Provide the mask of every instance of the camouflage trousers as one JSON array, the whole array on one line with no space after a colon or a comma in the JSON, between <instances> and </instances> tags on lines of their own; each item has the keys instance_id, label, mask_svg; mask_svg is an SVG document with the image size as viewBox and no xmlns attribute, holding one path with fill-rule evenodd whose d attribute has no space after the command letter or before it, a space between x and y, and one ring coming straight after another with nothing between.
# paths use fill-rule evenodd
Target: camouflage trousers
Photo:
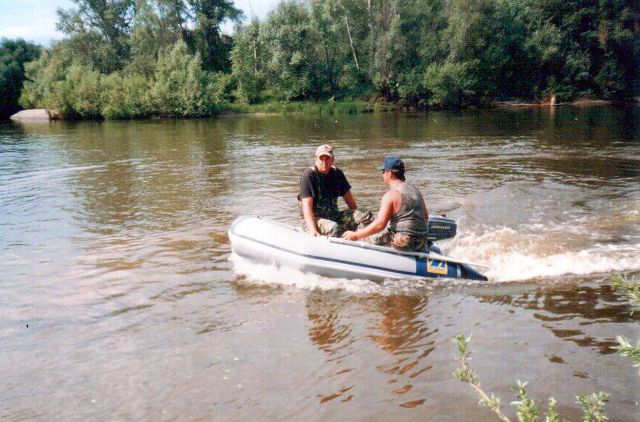
<instances>
[{"instance_id":1,"label":"camouflage trousers","mask_svg":"<svg viewBox=\"0 0 640 422\"><path fill-rule=\"evenodd\" d=\"M427 243L427 235L411 235L406 233L390 232L388 228L385 229L366 238L362 239L364 241L371 244L382 246L390 246L396 249L407 251L423 251Z\"/></svg>"},{"instance_id":2,"label":"camouflage trousers","mask_svg":"<svg viewBox=\"0 0 640 422\"><path fill-rule=\"evenodd\" d=\"M359 209L355 210L344 210L339 212L339 218L335 221L318 217L314 217L319 231L323 235L333 237L339 237L346 231L354 231L359 229L365 227L373 221L373 213L364 209ZM305 231L309 231L305 221L303 220L303 228Z\"/></svg>"},{"instance_id":3,"label":"camouflage trousers","mask_svg":"<svg viewBox=\"0 0 640 422\"><path fill-rule=\"evenodd\" d=\"M427 235L413 235L405 233L401 233L397 232L393 233L389 232L390 240L390 246L400 250L409 251L420 251L424 250L427 243Z\"/></svg>"}]
</instances>

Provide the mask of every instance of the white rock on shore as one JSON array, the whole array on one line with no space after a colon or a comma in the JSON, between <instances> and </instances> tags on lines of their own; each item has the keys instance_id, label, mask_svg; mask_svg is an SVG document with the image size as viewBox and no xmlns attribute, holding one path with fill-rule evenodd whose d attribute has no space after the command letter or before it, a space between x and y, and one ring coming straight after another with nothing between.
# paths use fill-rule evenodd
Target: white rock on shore
<instances>
[{"instance_id":1,"label":"white rock on shore","mask_svg":"<svg viewBox=\"0 0 640 422\"><path fill-rule=\"evenodd\" d=\"M40 109L29 109L20 111L14 114L10 118L11 120L22 121L45 121L56 120L60 117L58 112L56 110Z\"/></svg>"}]
</instances>

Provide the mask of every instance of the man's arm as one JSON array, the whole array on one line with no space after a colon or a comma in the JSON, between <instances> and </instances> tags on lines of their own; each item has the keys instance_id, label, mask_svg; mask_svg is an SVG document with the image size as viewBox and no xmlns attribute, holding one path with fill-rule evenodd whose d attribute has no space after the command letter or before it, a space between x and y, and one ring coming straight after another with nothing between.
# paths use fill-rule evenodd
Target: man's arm
<instances>
[{"instance_id":1,"label":"man's arm","mask_svg":"<svg viewBox=\"0 0 640 422\"><path fill-rule=\"evenodd\" d=\"M343 197L347 205L350 210L355 210L358 208L354 197L350 190L345 193Z\"/></svg>"},{"instance_id":2,"label":"man's arm","mask_svg":"<svg viewBox=\"0 0 640 422\"><path fill-rule=\"evenodd\" d=\"M424 211L425 217L425 221L428 221L429 217L429 215L428 210L426 204L422 195L420 195L420 199L421 199Z\"/></svg>"},{"instance_id":3,"label":"man's arm","mask_svg":"<svg viewBox=\"0 0 640 422\"><path fill-rule=\"evenodd\" d=\"M383 196L380 209L374 221L364 228L356 231L357 232L348 231L343 234L343 238L354 241L361 239L381 231L386 227L392 215L393 209L394 194L400 194L394 191L389 191Z\"/></svg>"},{"instance_id":4,"label":"man's arm","mask_svg":"<svg viewBox=\"0 0 640 422\"><path fill-rule=\"evenodd\" d=\"M320 234L317 227L313 210L313 197L307 197L301 199L302 205L303 216L306 224L309 229L310 233L314 236L319 236Z\"/></svg>"}]
</instances>

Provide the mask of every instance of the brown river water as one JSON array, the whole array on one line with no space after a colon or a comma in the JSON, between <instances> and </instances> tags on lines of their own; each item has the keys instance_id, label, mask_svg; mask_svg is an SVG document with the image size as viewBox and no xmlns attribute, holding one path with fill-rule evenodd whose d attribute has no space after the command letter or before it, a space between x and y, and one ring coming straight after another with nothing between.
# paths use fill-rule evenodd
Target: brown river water
<instances>
[{"instance_id":1,"label":"brown river water","mask_svg":"<svg viewBox=\"0 0 640 422\"><path fill-rule=\"evenodd\" d=\"M640 111L593 108L524 109L321 117L235 114L205 121L0 123L0 420L295 420L496 421L471 388L451 376L457 365L453 337L460 332L471 336L472 364L484 389L501 397L503 410L515 420L513 384L527 380L530 395L544 404L549 396L556 397L562 417L578 421L582 414L574 396L600 391L611 394L606 410L612 420L638 420L640 377L631 360L615 354L616 335L639 338L640 313L633 314L624 297L609 286L609 276L618 271L640 277ZM449 256L487 263L489 283L448 280L428 282L331 279L248 262L232 256L226 230L237 215L255 214L298 225L297 192L300 172L312 163L315 146L330 142L360 206L377 210L384 188L378 168L384 156L395 152L406 160L408 180L422 189L431 213L445 213L458 222L458 237L440 244Z\"/></svg>"}]
</instances>

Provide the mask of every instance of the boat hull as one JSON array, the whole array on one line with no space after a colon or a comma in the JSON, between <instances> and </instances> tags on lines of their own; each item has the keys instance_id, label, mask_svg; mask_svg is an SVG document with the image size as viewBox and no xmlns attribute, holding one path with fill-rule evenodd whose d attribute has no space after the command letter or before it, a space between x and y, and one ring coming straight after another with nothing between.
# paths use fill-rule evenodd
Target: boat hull
<instances>
[{"instance_id":1,"label":"boat hull","mask_svg":"<svg viewBox=\"0 0 640 422\"><path fill-rule=\"evenodd\" d=\"M303 272L308 272L330 277L368 279L372 280L426 278L465 278L486 281L486 277L464 264L429 258L428 254L414 254L419 256L412 256L399 253L391 248L376 247L372 249L361 242L333 242L327 237L314 237L297 228L256 216L241 216L235 220L229 230L229 236L233 252L242 257L257 262L293 268Z\"/></svg>"}]
</instances>

